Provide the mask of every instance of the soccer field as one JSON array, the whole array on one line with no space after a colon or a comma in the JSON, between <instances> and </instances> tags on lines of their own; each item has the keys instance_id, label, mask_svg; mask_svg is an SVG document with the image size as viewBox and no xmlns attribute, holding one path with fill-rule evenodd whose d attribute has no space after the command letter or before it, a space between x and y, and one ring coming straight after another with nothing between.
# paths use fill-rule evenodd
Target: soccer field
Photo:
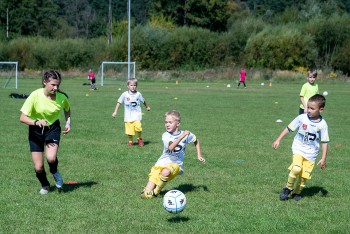
<instances>
[{"instance_id":1,"label":"soccer field","mask_svg":"<svg viewBox=\"0 0 350 234\"><path fill-rule=\"evenodd\" d=\"M329 126L330 142L326 170L315 167L313 178L307 182L302 201L287 200L283 202L279 200L279 193L286 183L288 172L287 168L291 162L291 145L294 134L290 134L283 139L278 150L272 150L272 143L282 130L298 114L300 89L304 81L292 83L275 83L271 86L261 86L259 82L248 82L248 89L237 89L234 82L227 88L227 81L209 82L194 82L140 81L138 88L152 109L148 113L143 106L143 131L144 147L128 147L124 129L122 107L115 119L111 116L119 95L126 90L126 82L117 82L113 85L99 87L98 91L90 91L88 86L82 86L86 78L66 78L60 88L69 95L72 113L72 131L62 138L58 156L59 168L65 182L74 181L78 184L66 184L64 193L60 193L52 187L52 191L46 196L39 195L40 185L35 176L27 139L27 126L19 122L20 109L25 99L11 99L8 95L15 90L0 89L1 105L0 119L2 126L0 141L1 148L0 171L1 188L0 193L0 233L222 233L285 233L289 232L306 233L347 233L350 228L350 182L349 178L350 152L349 83L318 82L322 92L328 90L327 103L323 115ZM161 136L164 131L164 112L174 108L182 113L181 129L193 132L200 140L202 153L207 162L203 164L198 162L194 145L188 145L184 165L185 173L167 184L165 190L178 189L185 193L188 202L185 210L179 214L171 214L165 211L162 205L162 196L144 201L138 196L147 182L150 169L162 152ZM18 92L28 94L42 85L39 79L20 79ZM53 180L46 165L49 181L54 185ZM277 118L284 122L277 123Z\"/></svg>"}]
</instances>

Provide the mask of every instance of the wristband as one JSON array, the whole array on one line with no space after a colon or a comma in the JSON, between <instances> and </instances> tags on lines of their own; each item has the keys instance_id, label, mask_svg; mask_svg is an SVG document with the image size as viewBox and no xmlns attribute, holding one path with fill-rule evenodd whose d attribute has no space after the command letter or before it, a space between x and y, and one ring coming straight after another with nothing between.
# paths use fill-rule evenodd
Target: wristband
<instances>
[{"instance_id":1,"label":"wristband","mask_svg":"<svg viewBox=\"0 0 350 234\"><path fill-rule=\"evenodd\" d=\"M34 126L38 126L35 124L39 121L37 120L34 121Z\"/></svg>"}]
</instances>

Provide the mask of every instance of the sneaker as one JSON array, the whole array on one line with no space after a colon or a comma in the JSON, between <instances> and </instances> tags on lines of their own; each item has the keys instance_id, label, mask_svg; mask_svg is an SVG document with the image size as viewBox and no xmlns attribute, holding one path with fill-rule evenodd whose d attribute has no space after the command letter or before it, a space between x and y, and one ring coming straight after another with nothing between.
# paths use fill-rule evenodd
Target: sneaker
<instances>
[{"instance_id":1,"label":"sneaker","mask_svg":"<svg viewBox=\"0 0 350 234\"><path fill-rule=\"evenodd\" d=\"M300 201L302 198L300 194L292 194L292 198L297 201Z\"/></svg>"},{"instance_id":2,"label":"sneaker","mask_svg":"<svg viewBox=\"0 0 350 234\"><path fill-rule=\"evenodd\" d=\"M54 175L53 173L53 176L55 181L55 185L57 189L62 189L63 184L63 180L58 170L57 171Z\"/></svg>"},{"instance_id":3,"label":"sneaker","mask_svg":"<svg viewBox=\"0 0 350 234\"><path fill-rule=\"evenodd\" d=\"M289 195L292 191L293 190L291 190L286 187L284 188L283 188L280 194L280 200L287 200Z\"/></svg>"},{"instance_id":4,"label":"sneaker","mask_svg":"<svg viewBox=\"0 0 350 234\"><path fill-rule=\"evenodd\" d=\"M129 141L128 144L128 146L133 146L133 142L131 141Z\"/></svg>"},{"instance_id":5,"label":"sneaker","mask_svg":"<svg viewBox=\"0 0 350 234\"><path fill-rule=\"evenodd\" d=\"M48 194L49 190L49 186L43 186L39 192L39 194L44 195Z\"/></svg>"},{"instance_id":6,"label":"sneaker","mask_svg":"<svg viewBox=\"0 0 350 234\"><path fill-rule=\"evenodd\" d=\"M156 196L154 194L153 190L148 192L145 191L141 192L140 196L142 199L146 199L155 198Z\"/></svg>"},{"instance_id":7,"label":"sneaker","mask_svg":"<svg viewBox=\"0 0 350 234\"><path fill-rule=\"evenodd\" d=\"M138 145L141 147L145 146L144 145L144 143L142 139L138 139Z\"/></svg>"}]
</instances>

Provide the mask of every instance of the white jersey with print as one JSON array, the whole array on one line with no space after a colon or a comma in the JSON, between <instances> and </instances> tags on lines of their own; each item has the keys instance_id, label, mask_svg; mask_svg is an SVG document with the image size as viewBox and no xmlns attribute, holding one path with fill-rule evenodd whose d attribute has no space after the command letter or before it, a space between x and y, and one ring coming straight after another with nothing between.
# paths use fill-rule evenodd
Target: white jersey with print
<instances>
[{"instance_id":1,"label":"white jersey with print","mask_svg":"<svg viewBox=\"0 0 350 234\"><path fill-rule=\"evenodd\" d=\"M292 146L293 154L297 154L301 155L305 158L315 163L315 161L320 150L320 143L329 143L328 127L326 122L320 115L320 121L316 122L310 120L307 114L302 114L297 117L288 125L288 129L293 132L297 130Z\"/></svg>"},{"instance_id":2,"label":"white jersey with print","mask_svg":"<svg viewBox=\"0 0 350 234\"><path fill-rule=\"evenodd\" d=\"M124 122L132 122L136 120L142 120L142 116L141 107L140 103L144 103L144 99L141 93L137 91L134 93L128 92L130 91L126 91L118 98L118 103L124 104Z\"/></svg>"},{"instance_id":3,"label":"white jersey with print","mask_svg":"<svg viewBox=\"0 0 350 234\"><path fill-rule=\"evenodd\" d=\"M156 163L155 166L164 166L168 164L175 163L177 163L180 167L180 174L182 174L184 170L183 167L185 152L186 144L192 143L196 141L196 136L192 133L191 133L182 139L179 144L175 147L173 151L169 151L168 149L169 145L170 144L179 138L183 132L184 131L180 131L178 134L174 135L168 132L163 133L162 138L163 144L164 146L163 153Z\"/></svg>"}]
</instances>

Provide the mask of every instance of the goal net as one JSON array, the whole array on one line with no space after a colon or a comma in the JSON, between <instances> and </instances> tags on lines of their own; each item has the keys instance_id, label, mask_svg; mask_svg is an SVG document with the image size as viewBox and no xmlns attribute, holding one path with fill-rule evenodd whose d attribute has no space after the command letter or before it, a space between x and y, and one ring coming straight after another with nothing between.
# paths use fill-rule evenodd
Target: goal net
<instances>
[{"instance_id":1,"label":"goal net","mask_svg":"<svg viewBox=\"0 0 350 234\"><path fill-rule=\"evenodd\" d=\"M96 83L100 83L101 86L115 84L126 81L130 78L135 78L136 70L136 62L109 62L106 61L102 62L98 72L96 76ZM128 78L128 74L129 72L129 76Z\"/></svg>"},{"instance_id":2,"label":"goal net","mask_svg":"<svg viewBox=\"0 0 350 234\"><path fill-rule=\"evenodd\" d=\"M0 62L0 86L1 88L10 89L17 89L18 87L18 62Z\"/></svg>"}]
</instances>

